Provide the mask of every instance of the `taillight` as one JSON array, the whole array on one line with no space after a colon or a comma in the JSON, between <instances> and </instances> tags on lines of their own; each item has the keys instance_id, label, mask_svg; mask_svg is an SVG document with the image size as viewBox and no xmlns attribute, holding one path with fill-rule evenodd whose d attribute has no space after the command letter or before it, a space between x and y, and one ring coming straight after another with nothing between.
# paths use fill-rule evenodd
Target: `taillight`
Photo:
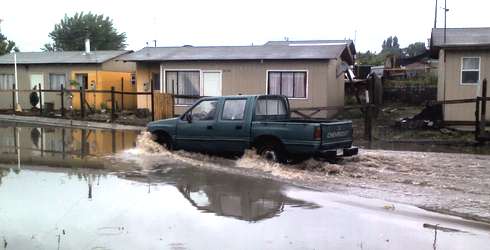
<instances>
[{"instance_id":1,"label":"taillight","mask_svg":"<svg viewBox=\"0 0 490 250\"><path fill-rule=\"evenodd\" d=\"M322 135L321 128L322 127L316 127L314 131L314 139L317 140L321 140Z\"/></svg>"}]
</instances>

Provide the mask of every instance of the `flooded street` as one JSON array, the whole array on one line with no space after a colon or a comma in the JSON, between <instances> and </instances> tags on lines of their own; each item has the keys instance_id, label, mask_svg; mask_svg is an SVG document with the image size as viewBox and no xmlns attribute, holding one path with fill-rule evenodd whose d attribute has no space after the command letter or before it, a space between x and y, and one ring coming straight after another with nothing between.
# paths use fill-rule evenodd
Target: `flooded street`
<instances>
[{"instance_id":1,"label":"flooded street","mask_svg":"<svg viewBox=\"0 0 490 250\"><path fill-rule=\"evenodd\" d=\"M140 135L138 131L112 131L30 127L3 123L0 127L0 249L490 249L490 224L427 211L407 204L484 221L490 217L489 171L489 158L484 156L366 150L361 151L361 156L335 164L330 164L311 160L300 165L286 166L264 162L251 152L238 159L226 159L182 152L168 152L150 141L147 134Z\"/></svg>"}]
</instances>

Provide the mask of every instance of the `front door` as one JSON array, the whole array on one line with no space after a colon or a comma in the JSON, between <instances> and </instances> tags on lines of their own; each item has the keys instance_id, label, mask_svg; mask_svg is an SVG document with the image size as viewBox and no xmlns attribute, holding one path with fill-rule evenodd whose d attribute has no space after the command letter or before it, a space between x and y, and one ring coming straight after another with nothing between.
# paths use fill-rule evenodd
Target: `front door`
<instances>
[{"instance_id":1,"label":"front door","mask_svg":"<svg viewBox=\"0 0 490 250\"><path fill-rule=\"evenodd\" d=\"M208 152L213 152L214 147L213 144L218 106L219 102L215 98L201 101L188 111L185 114L177 123L177 130L176 143L178 148L191 151Z\"/></svg>"},{"instance_id":2,"label":"front door","mask_svg":"<svg viewBox=\"0 0 490 250\"><path fill-rule=\"evenodd\" d=\"M39 84L43 90L44 88L44 79L43 74L31 74L30 77L30 89L33 90L39 90ZM42 101L44 105L44 93L42 93ZM35 106L38 108L40 108L40 104L39 103Z\"/></svg>"},{"instance_id":3,"label":"front door","mask_svg":"<svg viewBox=\"0 0 490 250\"><path fill-rule=\"evenodd\" d=\"M222 93L221 88L222 90L221 72L213 71L204 71L202 74L203 77L202 92L204 96L221 96Z\"/></svg>"},{"instance_id":4,"label":"front door","mask_svg":"<svg viewBox=\"0 0 490 250\"><path fill-rule=\"evenodd\" d=\"M221 114L216 125L216 140L219 144L219 148L224 151L233 152L242 152L248 147L250 136L251 112L247 108L247 104L250 100L246 98L238 98L227 98L224 102Z\"/></svg>"}]
</instances>

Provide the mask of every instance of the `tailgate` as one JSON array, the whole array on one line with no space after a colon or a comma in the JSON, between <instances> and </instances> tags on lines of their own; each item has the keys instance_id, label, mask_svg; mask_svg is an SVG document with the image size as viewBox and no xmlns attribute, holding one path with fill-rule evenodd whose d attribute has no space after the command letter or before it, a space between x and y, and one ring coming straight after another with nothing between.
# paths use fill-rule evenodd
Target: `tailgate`
<instances>
[{"instance_id":1,"label":"tailgate","mask_svg":"<svg viewBox=\"0 0 490 250\"><path fill-rule=\"evenodd\" d=\"M338 122L326 123L321 123L322 133L322 145L324 144L328 144L344 142L351 142L353 134L352 123L351 121L342 121Z\"/></svg>"}]
</instances>

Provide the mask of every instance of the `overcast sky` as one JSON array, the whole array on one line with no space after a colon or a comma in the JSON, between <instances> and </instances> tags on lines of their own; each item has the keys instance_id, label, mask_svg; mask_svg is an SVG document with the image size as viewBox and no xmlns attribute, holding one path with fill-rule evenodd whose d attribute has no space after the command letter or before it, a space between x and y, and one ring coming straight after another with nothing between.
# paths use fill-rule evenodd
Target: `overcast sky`
<instances>
[{"instance_id":1,"label":"overcast sky","mask_svg":"<svg viewBox=\"0 0 490 250\"><path fill-rule=\"evenodd\" d=\"M176 0L172 1L158 0L119 1L107 0L27 0L2 1L0 10L1 30L9 39L14 40L22 51L39 51L43 44L50 42L48 34L65 14L72 15L79 11L103 14L112 18L117 29L127 34L128 49L137 50L145 46L146 42L157 40L157 46L178 46L186 44L199 45L239 45L262 44L269 40L283 40L285 36L291 40L355 38L358 51L372 50L379 51L383 40L390 35L398 35L401 47L417 41L427 42L433 25L435 0L323 0L319 1L305 0L239 0ZM477 27L490 26L488 15L489 0L447 0L448 8L448 27ZM443 10L439 9L438 27L444 27ZM439 0L439 6L443 8L444 0Z\"/></svg>"}]
</instances>

